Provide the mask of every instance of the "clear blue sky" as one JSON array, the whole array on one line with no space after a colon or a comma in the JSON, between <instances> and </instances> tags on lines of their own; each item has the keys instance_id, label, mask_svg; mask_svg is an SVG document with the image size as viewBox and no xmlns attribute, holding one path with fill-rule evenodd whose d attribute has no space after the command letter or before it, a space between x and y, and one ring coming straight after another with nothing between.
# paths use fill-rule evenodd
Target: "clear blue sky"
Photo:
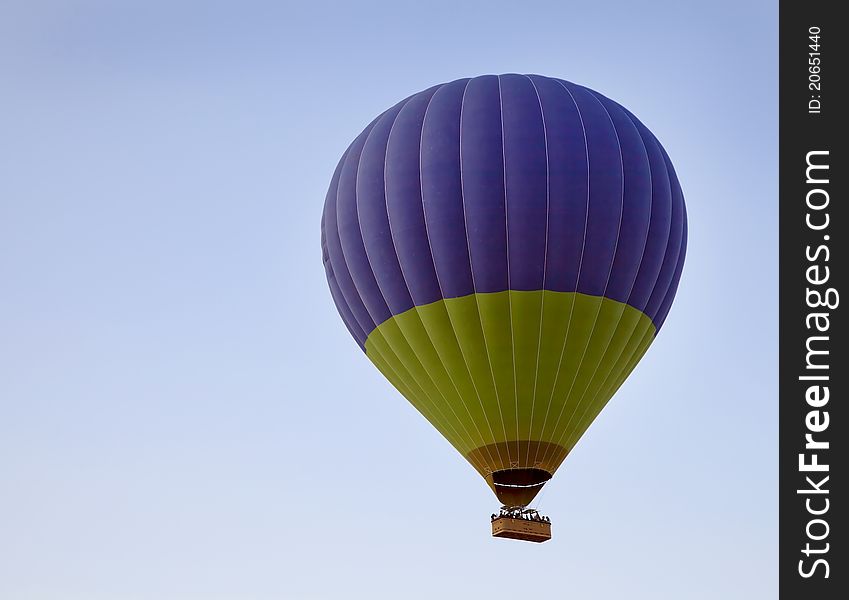
<instances>
[{"instance_id":1,"label":"clear blue sky","mask_svg":"<svg viewBox=\"0 0 849 600\"><path fill-rule=\"evenodd\" d=\"M0 598L12 600L167 600L563 598L604 599L771 599L777 595L777 3L748 1L446 2L123 2L6 0L0 7L0 564ZM586 84L629 107L657 134L675 162L688 203L691 243L678 297L656 343L550 483L540 506L554 521L554 540L538 546L489 538L489 516L498 502L469 465L386 383L357 348L337 316L325 284L319 249L319 218L332 170L347 144L376 114L409 93L458 77L499 72L537 72ZM455 491L451 505L435 504L428 491L435 480Z\"/></svg>"}]
</instances>

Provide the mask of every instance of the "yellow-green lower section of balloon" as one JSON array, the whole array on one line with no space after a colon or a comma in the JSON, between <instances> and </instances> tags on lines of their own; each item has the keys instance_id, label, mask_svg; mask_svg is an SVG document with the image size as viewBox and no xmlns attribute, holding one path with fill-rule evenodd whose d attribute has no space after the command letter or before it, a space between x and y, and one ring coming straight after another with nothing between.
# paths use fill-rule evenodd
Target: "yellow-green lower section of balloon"
<instances>
[{"instance_id":1,"label":"yellow-green lower section of balloon","mask_svg":"<svg viewBox=\"0 0 849 600\"><path fill-rule=\"evenodd\" d=\"M494 293L478 293L417 306L380 324L366 339L366 354L382 373L493 487L493 474L505 470L538 469L552 475L638 362L655 337L655 327L647 315L627 304L601 297L569 292L507 290Z\"/></svg>"}]
</instances>

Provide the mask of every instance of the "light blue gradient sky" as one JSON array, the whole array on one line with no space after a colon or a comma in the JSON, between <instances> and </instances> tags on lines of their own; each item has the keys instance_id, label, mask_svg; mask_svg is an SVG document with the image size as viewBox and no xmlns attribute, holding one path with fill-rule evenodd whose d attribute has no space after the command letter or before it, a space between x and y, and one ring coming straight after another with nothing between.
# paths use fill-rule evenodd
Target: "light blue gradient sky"
<instances>
[{"instance_id":1,"label":"light blue gradient sky","mask_svg":"<svg viewBox=\"0 0 849 600\"><path fill-rule=\"evenodd\" d=\"M401 2L80 2L4 1L0 9L0 593L3 600L167 600L369 598L771 599L777 595L777 359L777 4L773 2ZM472 469L377 373L349 337L333 308L320 260L319 219L326 187L342 150L373 116L409 93L457 77L510 71L544 73L588 85L629 107L659 136L678 169L690 211L690 249L678 297L659 339L550 484L540 505L554 520L554 540L539 546L489 538L489 517L498 503ZM453 491L450 505L427 495L436 486Z\"/></svg>"}]
</instances>

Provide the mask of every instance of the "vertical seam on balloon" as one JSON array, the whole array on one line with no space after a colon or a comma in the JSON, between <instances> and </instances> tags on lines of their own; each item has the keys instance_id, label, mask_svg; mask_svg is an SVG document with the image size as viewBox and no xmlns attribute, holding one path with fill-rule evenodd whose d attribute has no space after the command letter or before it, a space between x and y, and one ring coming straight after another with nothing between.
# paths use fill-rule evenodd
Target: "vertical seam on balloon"
<instances>
[{"instance_id":1,"label":"vertical seam on balloon","mask_svg":"<svg viewBox=\"0 0 849 600\"><path fill-rule=\"evenodd\" d=\"M446 435L440 429L441 424L434 414L430 413L423 405L418 395L402 381L400 377L385 358L379 350L372 346L373 353L367 355L371 361L384 376L408 401L414 408L418 412L448 439Z\"/></svg>"},{"instance_id":2,"label":"vertical seam on balloon","mask_svg":"<svg viewBox=\"0 0 849 600\"><path fill-rule=\"evenodd\" d=\"M688 227L686 205L682 194L682 204L681 208L683 213L682 236L679 246L679 250L677 264L673 272L673 276L669 287L659 307L658 316L665 306L665 311L663 315L658 317L656 327L659 332L669 314L674 300L674 296L677 292L683 272L683 268L686 255L688 232Z\"/></svg>"},{"instance_id":3,"label":"vertical seam on balloon","mask_svg":"<svg viewBox=\"0 0 849 600\"><path fill-rule=\"evenodd\" d=\"M606 350L600 359L584 391L581 396L578 400L569 421L566 425L564 429L564 434L561 434L561 438L558 440L558 444L564 446L562 447L569 448L568 443L571 442L574 436L574 432L567 437L566 440L567 444L563 444L563 437L566 433L566 428L571 424L571 420L577 412L578 408L582 405L587 390L590 386L598 371L598 369L603 361L606 354ZM585 407L584 411L579 418L578 424L580 424L590 407L593 406L598 396L598 394L601 389L601 386L593 396L590 400L589 404ZM647 222L646 239L642 249L640 261L641 261L643 256L648 239L647 237L650 226L651 221L649 213L649 218ZM620 157L622 158L623 176L623 204L622 213L624 218L624 158L621 154L621 142L620 144ZM625 310L625 307L623 307L623 311L617 319L617 323L610 338L614 337L621 321L622 316ZM631 292L633 291L634 284L639 273L639 266L631 284L628 295L628 299L630 299ZM613 125L615 133L616 131L617 140L619 140L618 132L615 123L611 117L611 122ZM616 252L614 252L614 259L608 279L609 284L609 278L612 274L613 266L615 266L615 262ZM601 385L603 386L607 379L606 377ZM625 306L629 306L626 298ZM595 96L597 95L590 90L589 91ZM608 114L610 117L609 111L604 107ZM596 316L596 322L598 317L599 312ZM592 331L591 330L590 339L592 335ZM618 249L618 243L617 245L617 251ZM619 358L617 358L618 363ZM629 339L630 342L630 336ZM624 346L623 349L624 352ZM620 354L621 357L621 351Z\"/></svg>"},{"instance_id":4,"label":"vertical seam on balloon","mask_svg":"<svg viewBox=\"0 0 849 600\"><path fill-rule=\"evenodd\" d=\"M671 197L670 210L670 228L664 253L664 255L658 275L658 282L660 278L660 274L664 271L663 267L666 263L666 258L670 251L670 244L672 240L674 219L676 212L675 191L677 176L673 177L672 166L671 161L665 151L661 144L658 141L657 144L663 159L669 181ZM662 302L669 290L675 273L675 266L673 266L669 281L666 285L666 289L663 293L657 304L657 308L654 315L647 314L653 323ZM657 281L645 308L648 309L657 287ZM682 220L682 237L684 224ZM679 242L679 254L680 252L680 240Z\"/></svg>"},{"instance_id":5,"label":"vertical seam on balloon","mask_svg":"<svg viewBox=\"0 0 849 600\"><path fill-rule=\"evenodd\" d=\"M388 321L394 318L379 283L370 259L367 248L364 242L364 238L360 222L358 185L360 170L362 163L362 152L361 150L360 158L357 162L357 168L354 185L356 216L356 222L360 238L363 242L363 251L373 279L377 288L390 316ZM423 362L404 332L396 322L404 342L410 349L411 356L415 358L421 368L421 371L431 383L433 387L454 415L457 418L453 408L446 398L439 386L429 371L425 367ZM474 441L472 437L461 420L457 419L460 425L463 429L470 443L470 448L474 448ZM362 150L366 148L369 139L377 128L377 124L367 135L364 141ZM426 391L424 394L433 404L439 411L445 417L435 398L430 398ZM385 338L391 351L394 352L399 359L398 351L388 339L389 338ZM383 168L384 189L385 191L385 155L384 157L384 170ZM402 101L404 105L411 99L407 98L406 100ZM398 115L397 111L393 118L392 124ZM386 116L389 111L383 114ZM410 374L416 379L415 375Z\"/></svg>"},{"instance_id":6,"label":"vertical seam on balloon","mask_svg":"<svg viewBox=\"0 0 849 600\"><path fill-rule=\"evenodd\" d=\"M422 153L424 126L433 96L428 101L423 118L422 127L422 131L419 142L419 165L420 193L422 200L422 207L426 238L428 243L431 259L434 266L434 271L441 296L444 302L447 300L443 291L430 239L425 206L424 199L421 162L422 160ZM454 338L469 375L470 380L477 396L494 444L496 439L490 423L487 412L484 406L465 354L457 336L452 317L446 302L445 307L446 315L449 321ZM492 463L494 461L487 444L483 445ZM499 453L499 463L502 460ZM498 452L497 445L495 450Z\"/></svg>"},{"instance_id":7,"label":"vertical seam on balloon","mask_svg":"<svg viewBox=\"0 0 849 600\"><path fill-rule=\"evenodd\" d=\"M430 411L426 405L420 400L423 393L419 388L419 396L408 386L391 366L380 351L373 344L372 349L374 354L365 354L384 376L408 401L411 405L451 443L458 451L463 451L448 436L448 427L436 417L440 416ZM398 383L397 383L381 369L379 362L392 372ZM467 456L467 461L468 459L477 470L481 463L474 462ZM455 434L458 432L451 425L451 427Z\"/></svg>"},{"instance_id":8,"label":"vertical seam on balloon","mask_svg":"<svg viewBox=\"0 0 849 600\"><path fill-rule=\"evenodd\" d=\"M672 215L674 199L673 190L673 183L669 174L669 170L665 160L663 150L660 143L648 129L643 126L649 136L648 140L653 144L661 158L663 164L663 168L669 188L670 199L669 206L669 220L670 224L664 245L663 256L661 259L654 277L654 282L648 295L645 305L641 308L634 306L636 308L651 318L645 311L660 277L662 270L664 260L671 237L672 225ZM638 127L638 132L645 146L646 140L640 127ZM639 123L638 119L625 110L632 122Z\"/></svg>"},{"instance_id":9,"label":"vertical seam on balloon","mask_svg":"<svg viewBox=\"0 0 849 600\"><path fill-rule=\"evenodd\" d=\"M351 323L349 319L345 316L341 310L337 307L337 311L348 329L351 335L365 351L364 345L366 336L357 323ZM340 304L344 303L344 306L350 311L344 298L337 298L337 295L333 293L333 287L331 281L333 281L338 289L338 283L330 261L325 264L326 276L328 283L328 287L330 287L331 295L335 303ZM360 337L364 338L360 343ZM341 294L341 289L339 293Z\"/></svg>"},{"instance_id":10,"label":"vertical seam on balloon","mask_svg":"<svg viewBox=\"0 0 849 600\"><path fill-rule=\"evenodd\" d=\"M538 100L542 122L546 163L546 218L543 260L543 271L539 318L538 337L536 356L531 410L529 428L529 440L533 435L533 427L535 407L535 402L539 373L539 367L542 337L542 332L547 276L547 261L549 230L550 192L550 162L547 131L543 106L540 94L532 77L525 75L533 87ZM525 463L532 467L537 466L529 462L530 454L530 444L528 444Z\"/></svg>"},{"instance_id":11,"label":"vertical seam on balloon","mask_svg":"<svg viewBox=\"0 0 849 600\"><path fill-rule=\"evenodd\" d=\"M650 210L653 210L654 184L655 177L652 171L651 161L645 139L635 121L628 111L623 109L623 112L634 125L647 156L648 161L650 181L652 182L651 189L651 197ZM639 311L648 318L643 311L630 303L634 288L639 277L641 269L638 269L637 276L633 282L626 301L626 304ZM648 245L648 241L652 223L650 214L649 225L646 235L646 239L641 256L641 263L645 255L645 251ZM605 386L613 372L612 370L602 383L601 391L606 390ZM633 336L636 331L636 327L626 343L626 346L632 343ZM658 269L658 273L655 276L655 283L657 280L660 270ZM635 351L637 351L642 342L640 340ZM621 355L617 360L617 365L621 360ZM595 402L594 398L591 402ZM628 358L629 362L632 359Z\"/></svg>"},{"instance_id":12,"label":"vertical seam on balloon","mask_svg":"<svg viewBox=\"0 0 849 600\"><path fill-rule=\"evenodd\" d=\"M505 231L506 259L507 277L508 281L507 292L509 319L511 343L511 361L513 373L513 381L516 424L516 438L517 456L516 467L519 468L520 450L519 404L515 352L515 338L513 322L512 299L512 287L510 263L509 218L506 156L503 101L501 82L501 75L497 76L499 99L499 112L501 127L502 159L502 165L504 197ZM512 459L509 467L514 467Z\"/></svg>"},{"instance_id":13,"label":"vertical seam on balloon","mask_svg":"<svg viewBox=\"0 0 849 600\"><path fill-rule=\"evenodd\" d=\"M434 271L443 301L447 301L442 286L431 243L427 221L427 212L424 200L422 169L422 154L424 127L433 97L433 95L429 100L424 113L422 125L422 131L419 142L419 166L420 194L422 201L422 212L424 221L426 237L430 254L434 267ZM480 405L495 448L499 458L499 463L504 462L497 447L497 439L492 428L486 408L483 402L462 345L459 340L450 311L445 303L445 308L447 317L459 351L465 365ZM486 444L484 446L490 459L494 463L493 458ZM462 164L458 145L458 166ZM464 87L464 95L468 84L468 80ZM461 174L461 196L462 194L462 172Z\"/></svg>"},{"instance_id":14,"label":"vertical seam on balloon","mask_svg":"<svg viewBox=\"0 0 849 600\"><path fill-rule=\"evenodd\" d=\"M386 169L388 157L388 147L397 118L403 110L404 106L399 111L389 130L384 155L383 179L384 185L384 205L393 249L401 276L408 293L413 301L413 309L432 347L456 393L468 415L469 421L474 427L481 441L481 445L485 446L486 442L456 383L448 370L439 353L427 328L424 324L419 314L411 293L398 252L392 225L392 221L388 207L388 198L386 182ZM451 405L449 404L452 414L462 423ZM470 439L472 438L467 428L463 425ZM421 180L421 172L418 176ZM470 449L474 449L474 443ZM428 106L430 101L429 97Z\"/></svg>"},{"instance_id":15,"label":"vertical seam on balloon","mask_svg":"<svg viewBox=\"0 0 849 600\"><path fill-rule=\"evenodd\" d=\"M661 322L660 319L656 320L670 293L674 294L677 290L676 276L680 279L680 274L683 270L683 261L682 252L686 255L685 238L687 232L686 209L682 191L672 162L664 148L661 153L667 166L667 171L670 175L671 189L678 189L680 197L680 209L684 214L682 215L681 238L678 245L676 263L672 270L672 274L667 288L658 304L657 310L651 321L656 322L657 331L659 331ZM673 188L672 183L673 177L677 183ZM673 206L675 196L673 194Z\"/></svg>"},{"instance_id":16,"label":"vertical seam on balloon","mask_svg":"<svg viewBox=\"0 0 849 600\"><path fill-rule=\"evenodd\" d=\"M588 338L577 367L576 372L566 396L568 399L571 394L579 374L588 350L593 341L593 336L599 315L604 306L604 300L612 272L620 238L622 221L624 214L624 161L619 137L613 120L603 103L593 94L591 90L587 90L592 98L597 102L608 117L616 139L620 157L621 181L621 193L620 214L616 238L607 274L598 309L595 314ZM580 403L578 402L572 412L569 420L564 427L564 431L568 428ZM564 403L554 427L555 432L562 417L566 404ZM557 446L563 440L563 433L558 438Z\"/></svg>"},{"instance_id":17,"label":"vertical seam on balloon","mask_svg":"<svg viewBox=\"0 0 849 600\"><path fill-rule=\"evenodd\" d=\"M413 374L406 367L401 359L391 347L389 341L377 329L372 333L385 344L387 352L392 355L400 368L404 370L405 375L398 374L401 373L391 366L386 354L379 347L379 342L373 341L371 347L392 370L401 382L411 390L421 406L425 408L425 401L429 400L433 407L441 418L441 421L434 419L428 419L438 430L441 428L446 431L450 430L454 432L455 439L459 441L463 438L452 423L432 400ZM414 408L421 411L414 403ZM418 388L418 396L414 393ZM455 442L449 441L453 446ZM370 356L367 351L366 356ZM395 384L390 380L393 385Z\"/></svg>"},{"instance_id":18,"label":"vertical seam on balloon","mask_svg":"<svg viewBox=\"0 0 849 600\"><path fill-rule=\"evenodd\" d=\"M578 286L580 279L587 236L591 192L590 187L590 157L588 147L588 141L586 128L579 105L571 91L561 80L551 79L566 91L575 106L581 127L584 142L587 172L586 185L587 189L586 194L585 223L584 223L581 252L575 282L575 295L571 304L562 346L550 395L547 404L546 411L539 439L545 441L545 432L551 407L559 378L563 358L568 340L574 308L578 298ZM542 465L547 454L547 449L544 453L542 459L538 460L539 446L534 456L534 463L538 462Z\"/></svg>"},{"instance_id":19,"label":"vertical seam on balloon","mask_svg":"<svg viewBox=\"0 0 849 600\"><path fill-rule=\"evenodd\" d=\"M459 163L461 196L464 218L464 225L470 268L470 276L472 280L473 288L473 294L478 313L478 317L481 327L481 332L488 364L495 394L496 402L505 438L505 446L508 456L508 468L511 461L507 434L503 416L501 409L500 397L497 383L495 379L484 326L479 304L472 259L471 246L468 233L468 226L465 202L463 170L462 168L463 160L463 128L462 128L465 100L468 89L468 83L464 90L461 101L460 112L459 145Z\"/></svg>"},{"instance_id":20,"label":"vertical seam on balloon","mask_svg":"<svg viewBox=\"0 0 849 600\"><path fill-rule=\"evenodd\" d=\"M360 323L367 337L375 329L377 328L377 324L368 307L363 299L352 273L345 253L344 246L341 241L341 235L339 229L339 196L341 185L337 185L336 196L336 200L334 208L336 213L336 222L335 233L339 244L340 254L349 278L356 294L357 298L364 308L369 320L373 326L371 328ZM347 152L340 176L341 183L341 174L351 156L350 149L356 141L356 137ZM371 126L375 125L378 120L377 118L372 122ZM354 193L356 196L356 178L355 183ZM356 163L359 164L359 156Z\"/></svg>"},{"instance_id":21,"label":"vertical seam on balloon","mask_svg":"<svg viewBox=\"0 0 849 600\"><path fill-rule=\"evenodd\" d=\"M365 353L365 342L366 336L365 332L357 320L347 300L344 296L338 282L333 265L333 261L330 254L328 238L326 217L327 209L327 202L325 202L321 220L322 250L323 259L326 252L327 258L323 262L326 273L325 273L331 292L334 302L337 306L337 311L351 334ZM336 286L339 292L339 298L333 293L333 289L331 283L331 278L336 282ZM334 196L338 190L338 179L337 177L335 188L331 183L331 188ZM350 315L350 319L346 317L342 309L344 307ZM342 160L347 156L347 148L342 158ZM331 190L328 190L328 195L330 195Z\"/></svg>"},{"instance_id":22,"label":"vertical seam on balloon","mask_svg":"<svg viewBox=\"0 0 849 600\"><path fill-rule=\"evenodd\" d=\"M358 301L362 304L364 309L370 320L373 324L373 320L370 313L359 295L359 291L347 265L347 258L339 235L338 224L338 208L339 204L338 200L339 190L338 180L337 185L335 190L336 200L334 204L334 211L336 214L336 227L332 228L330 234L334 236L339 247L339 252L343 265L339 265L345 267L345 273L350 280L354 290L354 293ZM374 328L366 334L366 337L363 341L363 346L364 348L369 336L377 330L377 325L375 324ZM345 293L341 286L339 286L340 292L348 304L350 302L345 295ZM449 423L447 428L453 429L459 440L461 437L454 427ZM417 382L412 374L408 373L409 376L418 387L421 388L420 384ZM350 145L343 158L347 161L349 155ZM354 313L354 317L357 323L361 325L356 317ZM400 362L400 358L396 355L394 357ZM422 391L423 397L428 397ZM375 119L372 124L376 123L378 119ZM333 261L331 257L331 266L333 265ZM376 335L381 335L379 331ZM335 274L335 268L334 270L334 276ZM338 282L338 275L337 280Z\"/></svg>"},{"instance_id":23,"label":"vertical seam on balloon","mask_svg":"<svg viewBox=\"0 0 849 600\"><path fill-rule=\"evenodd\" d=\"M670 191L670 226L666 238L664 249L664 258L661 258L661 263L655 275L654 282L652 289L646 301L646 306L641 310L652 323L656 335L657 330L652 318L645 311L657 285L663 268L663 264L665 256L668 250L672 234L672 213L674 209L673 183L665 157L665 153L661 144L651 132L646 129L646 132L649 136L649 140L656 148L661 157L667 181ZM643 338L638 345L634 356L630 358L628 363L622 372L628 374L636 365L635 358L639 357L640 349L646 336L651 336L651 328L644 333ZM621 381L615 380L612 385L614 386L621 385ZM642 131L637 127L641 138L645 142ZM630 115L629 116L633 121L637 118Z\"/></svg>"},{"instance_id":24,"label":"vertical seam on balloon","mask_svg":"<svg viewBox=\"0 0 849 600\"><path fill-rule=\"evenodd\" d=\"M339 235L338 222L337 227L330 233L335 236L338 244L339 244L339 253L346 269L348 278L351 280L351 284L354 288L354 293L358 295L357 287L351 274L351 272L347 270L347 261L345 261L345 252L342 248L342 243ZM365 344L365 340L368 339L368 333L366 333L366 329L360 321L357 315L351 307L351 302L345 294L345 291L340 284L339 290L346 304L350 310L357 324L363 332L364 337L363 344ZM367 307L363 303L363 308L368 316L370 321L373 321ZM336 281L339 282L339 277L336 273L336 269L334 268L333 272L336 277ZM331 258L330 264L333 266L333 262ZM360 303L362 303L362 299L360 299Z\"/></svg>"},{"instance_id":25,"label":"vertical seam on balloon","mask_svg":"<svg viewBox=\"0 0 849 600\"><path fill-rule=\"evenodd\" d=\"M602 385L600 393L601 397L612 398L642 358L652 343L652 332L655 326L649 321L648 325L640 336L635 345L631 350L629 355L620 358L615 365L616 376L608 378ZM598 409L600 410L584 429L584 433L608 404L606 403ZM639 326L635 328L635 334L641 327ZM574 443L577 443L579 436ZM629 339L629 343L633 341Z\"/></svg>"},{"instance_id":26,"label":"vertical seam on balloon","mask_svg":"<svg viewBox=\"0 0 849 600\"><path fill-rule=\"evenodd\" d=\"M355 279L350 273L350 268L348 268L350 278L355 290L364 306L365 309L373 323L374 319L369 310L369 308L362 299L359 288ZM355 203L356 201L356 186L360 160L362 152L362 146L359 155L356 160L357 163L355 172L354 187ZM388 341L384 339L387 345L388 350L392 351L396 359L400 363L401 361L400 356L398 356L397 351L391 347ZM337 187L337 200L336 204L337 220L337 234L338 236L339 210L339 204L338 197L339 191ZM344 261L347 268L347 258L340 238L340 250ZM366 138L370 135L374 125L379 121L380 117L378 117L372 122L372 126L366 134ZM417 381L415 376L410 371L409 374L410 378L421 388L421 384ZM374 323L374 328L369 331L366 339L375 332L378 326L377 323ZM423 391L423 397L427 399L427 394ZM460 439L459 432L455 431L455 432ZM365 146L365 138L363 141L363 147ZM382 335L379 331L377 335ZM359 222L357 218L358 224L359 229ZM360 236L362 235L360 229ZM450 427L454 430L453 426Z\"/></svg>"},{"instance_id":27,"label":"vertical seam on balloon","mask_svg":"<svg viewBox=\"0 0 849 600\"><path fill-rule=\"evenodd\" d=\"M651 327L644 333L637 346L632 357L629 358L625 366L620 372L616 379L609 385L605 391L616 390L624 382L624 378L636 367L641 357L641 353L640 348L642 348L646 338L650 338L655 335L658 329L649 315L641 309L641 311L651 321ZM672 231L671 226L671 214L673 207L672 182L666 162L663 149L658 140L646 129L650 142L654 145L661 157L665 174L670 188L670 227L667 233L667 237L664 250L664 257L667 252ZM658 281L662 270L663 259L661 259L661 263L657 270L649 297L646 301L647 305ZM628 114L632 121L637 122L639 121L625 109L626 114ZM643 135L643 131L638 127L638 131L644 143L646 139ZM650 340L643 351L643 354L652 342ZM651 333L654 328L654 334Z\"/></svg>"},{"instance_id":28,"label":"vertical seam on balloon","mask_svg":"<svg viewBox=\"0 0 849 600\"><path fill-rule=\"evenodd\" d=\"M350 301L346 298L336 275L335 270L333 265L334 261L330 251L330 243L328 235L327 218L326 219L328 204L326 200L323 215L323 226L328 253L328 263L330 270L337 282L341 298L344 302L345 306L351 313L354 322L362 333L363 338L362 343L364 349L366 336L365 329L359 321L351 306ZM328 190L328 197L332 195L336 198L333 203L333 211L336 212L336 208L338 201L338 185L339 181L337 177L335 186L331 185L331 189ZM338 234L338 221L336 221L336 227L332 229L331 233L335 238L340 248L340 254L343 254ZM345 151L340 159L340 163L337 167L341 175L342 166L347 158L350 146Z\"/></svg>"},{"instance_id":29,"label":"vertical seam on balloon","mask_svg":"<svg viewBox=\"0 0 849 600\"><path fill-rule=\"evenodd\" d=\"M612 334L611 339L614 338L620 326L626 307L630 306L629 301L639 274L639 266L642 261L648 241L648 235L651 224L652 189L651 178L651 166L649 161L648 152L636 126L627 114L623 111L624 116L629 120L636 131L643 147L649 169L650 184L649 189L649 213L646 222L646 227L643 245L637 267L630 285L624 307L618 318ZM591 407L594 406L598 398L599 393L603 388L610 375L610 371L607 376L600 382L595 394L590 399L583 412L578 420L578 425L580 425ZM582 403L587 391L595 378L602 363L607 354L607 348L599 360L592 375L589 380L588 384L578 401L578 407ZM618 363L622 355L636 328L634 329L614 362L614 366ZM623 217L624 215L624 156L621 155L621 142L620 145L620 156L622 156L623 176ZM574 437L574 433L567 437L563 446L568 448ZM619 138L615 123L611 118L615 131L617 131L617 140ZM615 264L615 253L614 255L614 266Z\"/></svg>"},{"instance_id":30,"label":"vertical seam on balloon","mask_svg":"<svg viewBox=\"0 0 849 600\"><path fill-rule=\"evenodd\" d=\"M385 118L390 117L391 108L382 114L378 119L373 128L369 131L364 140L357 162L354 183L354 202L357 230L359 234L359 238L363 246L363 252L365 259L379 295L385 305L390 319L394 316L377 278L375 271L370 259L362 230L360 219L358 186L362 156L367 146L369 140L377 129L377 125ZM399 104L405 104L410 98L398 103ZM397 113L392 118L394 124L394 118L397 117ZM375 319L376 326L380 325Z\"/></svg>"},{"instance_id":31,"label":"vertical seam on balloon","mask_svg":"<svg viewBox=\"0 0 849 600\"><path fill-rule=\"evenodd\" d=\"M652 203L650 206L653 210L654 185L655 175L653 174L650 156L648 152L648 147L646 144L646 140L635 119L627 110L623 109L623 112L635 126L640 139L646 152L647 156L649 156L649 172L652 183L651 189L652 197ZM629 293L628 300L630 301L633 291L640 274L640 269ZM649 229L647 233L647 239L642 255L643 259L645 255L645 249L648 245L648 236L651 232L651 227L652 221L650 220L649 225ZM658 279L661 270L660 265L654 277L654 284L652 284L652 290L654 287ZM651 320L642 310L632 304L631 306L645 315L651 322ZM656 146L659 146L659 143L653 139L648 140ZM638 351L642 342L641 340L635 350ZM608 377L601 385L605 385L607 382ZM670 210L671 208L671 190L670 192ZM630 337L628 343L632 343ZM664 172L666 172L665 167L664 168Z\"/></svg>"}]
</instances>

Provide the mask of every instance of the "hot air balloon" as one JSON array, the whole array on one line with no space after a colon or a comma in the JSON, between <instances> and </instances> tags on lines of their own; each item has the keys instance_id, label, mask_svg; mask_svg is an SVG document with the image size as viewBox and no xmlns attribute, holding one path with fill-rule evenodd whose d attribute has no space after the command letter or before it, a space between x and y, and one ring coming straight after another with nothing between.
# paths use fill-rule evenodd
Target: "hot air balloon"
<instances>
[{"instance_id":1,"label":"hot air balloon","mask_svg":"<svg viewBox=\"0 0 849 600\"><path fill-rule=\"evenodd\" d=\"M504 507L493 519L493 535L538 541L550 538L550 524L526 508L555 472L652 343L665 320L678 287L685 256L687 224L683 193L667 153L652 133L628 110L597 92L571 82L538 75L505 74L462 79L435 86L408 97L375 118L346 149L332 177L321 222L322 254L330 291L343 322L366 356L413 406L463 455L491 488Z\"/></svg>"}]
</instances>

